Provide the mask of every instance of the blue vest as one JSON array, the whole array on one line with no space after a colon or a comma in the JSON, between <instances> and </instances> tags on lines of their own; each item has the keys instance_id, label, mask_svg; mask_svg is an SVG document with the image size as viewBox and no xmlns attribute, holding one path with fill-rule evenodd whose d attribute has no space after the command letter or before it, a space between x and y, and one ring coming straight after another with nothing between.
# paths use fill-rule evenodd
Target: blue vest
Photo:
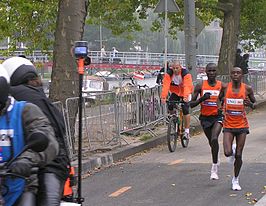
<instances>
[{"instance_id":1,"label":"blue vest","mask_svg":"<svg viewBox=\"0 0 266 206\"><path fill-rule=\"evenodd\" d=\"M25 144L24 141L24 134L22 122L22 112L24 108L26 102L20 101L22 102L16 102L15 100L12 110L8 112L4 115L0 116L0 163L6 162L10 160L14 156L18 155L22 150ZM24 189L25 184L25 180L20 178L15 178L7 177L2 184L6 185L9 189L8 194L4 194L5 206L12 206L22 193Z\"/></svg>"}]
</instances>

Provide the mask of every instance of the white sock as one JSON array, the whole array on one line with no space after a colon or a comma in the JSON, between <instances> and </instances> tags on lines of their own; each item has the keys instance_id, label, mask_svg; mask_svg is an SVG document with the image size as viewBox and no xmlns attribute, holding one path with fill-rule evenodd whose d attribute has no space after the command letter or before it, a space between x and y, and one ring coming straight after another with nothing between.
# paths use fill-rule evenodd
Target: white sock
<instances>
[{"instance_id":1,"label":"white sock","mask_svg":"<svg viewBox=\"0 0 266 206\"><path fill-rule=\"evenodd\" d=\"M189 128L185 128L185 133L188 133L189 135Z\"/></svg>"},{"instance_id":2,"label":"white sock","mask_svg":"<svg viewBox=\"0 0 266 206\"><path fill-rule=\"evenodd\" d=\"M213 163L212 166L212 171L217 172L218 170L218 164Z\"/></svg>"}]
</instances>

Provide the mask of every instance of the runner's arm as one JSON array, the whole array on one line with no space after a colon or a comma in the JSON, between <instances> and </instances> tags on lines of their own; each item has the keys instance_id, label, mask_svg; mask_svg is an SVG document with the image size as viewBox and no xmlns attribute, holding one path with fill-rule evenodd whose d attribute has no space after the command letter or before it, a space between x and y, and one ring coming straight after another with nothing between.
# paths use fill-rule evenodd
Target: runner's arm
<instances>
[{"instance_id":1,"label":"runner's arm","mask_svg":"<svg viewBox=\"0 0 266 206\"><path fill-rule=\"evenodd\" d=\"M195 87L192 97L192 100L190 102L190 107L193 108L195 107L202 102L200 98L197 97L200 95L201 91L202 83L198 83Z\"/></svg>"},{"instance_id":2,"label":"runner's arm","mask_svg":"<svg viewBox=\"0 0 266 206\"><path fill-rule=\"evenodd\" d=\"M225 91L227 87L227 84L223 83L222 82L222 87L220 91L219 95L217 99L217 102L218 110L221 110L222 109L223 101L225 95Z\"/></svg>"},{"instance_id":3,"label":"runner's arm","mask_svg":"<svg viewBox=\"0 0 266 206\"><path fill-rule=\"evenodd\" d=\"M255 109L257 105L255 95L254 97L254 93L252 87L248 85L246 85L246 90L248 98L247 97L244 101L245 106L249 106L250 108Z\"/></svg>"}]
</instances>

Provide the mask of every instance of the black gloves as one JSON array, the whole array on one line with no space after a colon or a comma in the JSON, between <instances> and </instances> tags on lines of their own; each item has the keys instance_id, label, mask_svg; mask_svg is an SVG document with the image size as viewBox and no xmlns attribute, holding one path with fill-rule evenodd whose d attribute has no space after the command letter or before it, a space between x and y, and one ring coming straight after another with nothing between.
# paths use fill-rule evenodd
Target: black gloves
<instances>
[{"instance_id":1,"label":"black gloves","mask_svg":"<svg viewBox=\"0 0 266 206\"><path fill-rule=\"evenodd\" d=\"M212 94L208 92L206 93L200 98L202 103L204 101L206 101L204 100L210 99L211 95Z\"/></svg>"},{"instance_id":2,"label":"black gloves","mask_svg":"<svg viewBox=\"0 0 266 206\"><path fill-rule=\"evenodd\" d=\"M218 110L218 116L223 116L223 109L221 108L219 109Z\"/></svg>"},{"instance_id":3,"label":"black gloves","mask_svg":"<svg viewBox=\"0 0 266 206\"><path fill-rule=\"evenodd\" d=\"M10 164L12 165L9 166L10 172L11 172L15 174L17 174L25 177L29 177L31 174L32 162L25 158L24 158L17 160Z\"/></svg>"}]
</instances>

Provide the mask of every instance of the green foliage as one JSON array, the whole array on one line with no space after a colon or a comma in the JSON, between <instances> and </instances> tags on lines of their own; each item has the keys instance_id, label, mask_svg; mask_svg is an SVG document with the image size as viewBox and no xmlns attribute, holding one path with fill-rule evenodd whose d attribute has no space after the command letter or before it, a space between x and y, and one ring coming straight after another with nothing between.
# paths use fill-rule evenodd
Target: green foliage
<instances>
[{"instance_id":1,"label":"green foliage","mask_svg":"<svg viewBox=\"0 0 266 206\"><path fill-rule=\"evenodd\" d=\"M0 40L4 40L8 37L10 37L10 44L11 48L16 49L16 48L20 42L27 42L27 47L32 48L37 48L45 50L51 48L53 40L53 34L55 30L55 23L57 12L57 4L58 0L48 0L44 1L40 0L0 0L0 10L1 14L0 25Z\"/></svg>"},{"instance_id":2,"label":"green foliage","mask_svg":"<svg viewBox=\"0 0 266 206\"><path fill-rule=\"evenodd\" d=\"M240 38L243 40L250 40L244 45L242 46L247 49L254 49L254 47L258 47L266 44L266 26L265 22L266 16L266 0L258 0L254 1L246 0L242 0L241 17L241 21L240 23L241 27L241 31Z\"/></svg>"},{"instance_id":3,"label":"green foliage","mask_svg":"<svg viewBox=\"0 0 266 206\"><path fill-rule=\"evenodd\" d=\"M92 24L100 24L103 26L112 30L113 34L119 35L125 32L130 32L142 30L138 22L138 16L136 12L139 6L138 1L124 0L125 1L115 0L104 0L96 1L98 0L95 1L91 1L90 5L89 6L89 17L87 23ZM140 16L144 14L142 12Z\"/></svg>"}]
</instances>

